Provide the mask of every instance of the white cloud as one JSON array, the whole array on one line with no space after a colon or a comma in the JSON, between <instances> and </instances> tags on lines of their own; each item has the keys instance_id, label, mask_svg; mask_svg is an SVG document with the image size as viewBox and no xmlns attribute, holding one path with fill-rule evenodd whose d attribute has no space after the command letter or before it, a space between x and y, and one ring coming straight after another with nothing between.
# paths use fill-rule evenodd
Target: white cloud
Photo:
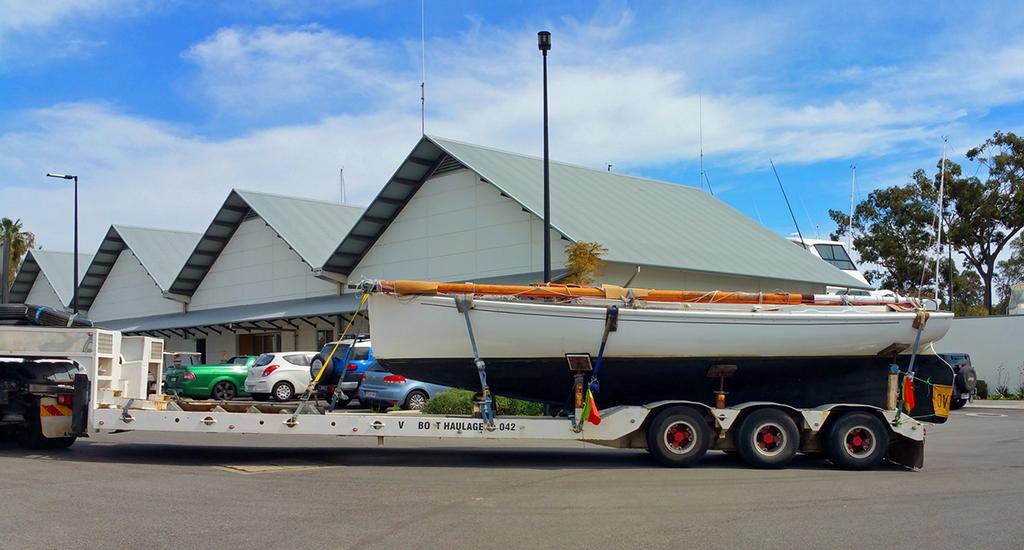
<instances>
[{"instance_id":1,"label":"white cloud","mask_svg":"<svg viewBox=\"0 0 1024 550\"><path fill-rule=\"evenodd\" d=\"M89 103L59 105L26 113L16 129L0 135L0 174L6 174L3 205L16 204L15 214L40 233L40 242L55 249L70 247L67 216L70 193L40 176L48 170L77 171L82 178L83 237L97 244L108 223L117 222L202 230L231 187L281 192L326 199L337 198L337 168L344 164L351 201L368 203L419 137L418 44L386 43L345 35L317 26L281 27L224 27L182 54L199 69L195 89L217 107L216 116L254 116L306 110L312 122L250 130L230 138L212 139L192 130L126 114L111 106ZM723 24L715 34L626 41L636 22L630 12L616 11L587 22L565 21L553 28L556 40L551 59L552 157L600 168L613 161L619 171L696 159L698 94L703 94L704 152L735 168L763 168L769 156L780 162L802 163L916 152L953 128L978 135L966 121L968 113L1018 98L1008 85L1019 82L1018 45L985 50L986 64L970 63L973 54L961 52L925 59L910 66L856 67L817 76L846 82L867 74L866 82L838 93L806 95L784 84L765 85L760 74L743 69L745 63L759 63L772 51L759 49L743 60L742 49L775 44L793 34L793 24L768 13L759 39L751 36L754 22ZM477 20L456 38L432 40L428 47L428 133L534 154L540 154L540 59L533 30L492 28ZM714 55L716 45L722 45L724 65L735 70L736 85L703 86L712 61L694 54ZM954 63L962 72L957 79L930 78L930 68ZM976 79L968 99L942 91Z\"/></svg>"}]
</instances>

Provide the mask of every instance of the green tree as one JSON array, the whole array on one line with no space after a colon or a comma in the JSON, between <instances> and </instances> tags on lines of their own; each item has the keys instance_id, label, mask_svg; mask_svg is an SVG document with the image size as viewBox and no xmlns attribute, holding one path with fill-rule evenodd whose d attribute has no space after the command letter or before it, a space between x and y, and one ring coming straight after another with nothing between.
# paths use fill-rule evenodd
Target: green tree
<instances>
[{"instance_id":1,"label":"green tree","mask_svg":"<svg viewBox=\"0 0 1024 550\"><path fill-rule=\"evenodd\" d=\"M1011 289L1014 285L1024 284L1024 237L1020 237L1013 241L1010 245L1012 252L1008 259L998 262L998 281L997 288L1000 300L998 307L999 313L1005 313L1008 307Z\"/></svg>"},{"instance_id":2,"label":"green tree","mask_svg":"<svg viewBox=\"0 0 1024 550\"><path fill-rule=\"evenodd\" d=\"M940 278L942 288L949 289L950 275L952 271L952 295L948 298L952 303L954 313L959 316L974 316L987 315L987 311L983 306L983 287L981 279L973 269L959 270L955 262L944 258L940 263Z\"/></svg>"},{"instance_id":3,"label":"green tree","mask_svg":"<svg viewBox=\"0 0 1024 550\"><path fill-rule=\"evenodd\" d=\"M34 246L35 238L34 234L23 230L23 225L20 219L14 220L5 217L0 220L0 245L7 242L11 243L10 261L9 270L4 281L8 287L13 283L14 278L20 267L22 257Z\"/></svg>"},{"instance_id":4,"label":"green tree","mask_svg":"<svg viewBox=\"0 0 1024 550\"><path fill-rule=\"evenodd\" d=\"M584 286L592 284L597 276L600 275L600 269L605 263L599 258L608 251L601 244L594 242L585 242L581 241L566 245L565 250L567 257L566 265L568 273L565 279L565 283Z\"/></svg>"},{"instance_id":5,"label":"green tree","mask_svg":"<svg viewBox=\"0 0 1024 550\"><path fill-rule=\"evenodd\" d=\"M981 145L967 151L967 158L988 167L988 175L984 181L976 177L963 177L959 172L952 174L955 163L949 165L946 181L946 191L950 205L944 214L948 231L948 238L954 248L965 256L965 264L973 268L981 278L984 286L983 303L988 312L993 313L993 290L998 257L1003 250L1024 227L1024 139L1012 133L997 132Z\"/></svg>"},{"instance_id":6,"label":"green tree","mask_svg":"<svg viewBox=\"0 0 1024 550\"><path fill-rule=\"evenodd\" d=\"M934 195L929 186L922 188L919 182L915 180L903 186L894 186L872 191L867 198L855 207L853 219L853 246L863 261L880 267L881 271L869 270L865 274L873 284L877 282L881 287L903 294L910 294L931 284L934 273L925 267L930 261L929 248L932 243L932 230L934 215ZM830 235L833 240L839 240L848 233L848 213L837 210L828 210L838 229Z\"/></svg>"}]
</instances>

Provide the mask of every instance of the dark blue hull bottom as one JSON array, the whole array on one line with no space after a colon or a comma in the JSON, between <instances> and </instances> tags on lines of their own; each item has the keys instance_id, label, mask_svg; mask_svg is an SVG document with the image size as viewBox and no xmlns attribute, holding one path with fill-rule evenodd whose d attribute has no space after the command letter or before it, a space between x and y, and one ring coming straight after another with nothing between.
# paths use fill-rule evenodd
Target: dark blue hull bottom
<instances>
[{"instance_id":1,"label":"dark blue hull bottom","mask_svg":"<svg viewBox=\"0 0 1024 550\"><path fill-rule=\"evenodd\" d=\"M737 404L752 401L771 401L802 408L812 408L827 404L850 403L884 407L888 385L889 357L852 357L686 358L605 358L600 374L600 391L595 398L600 409L618 405L640 405L663 400L689 400L714 405L719 379L706 377L711 366L726 364L738 366L735 373L724 380L728 404ZM573 378L564 357L519 359L486 359L488 384L496 395L562 405L571 403ZM391 372L422 381L473 390L480 390L477 370L470 359L377 359ZM936 356L918 356L917 375L935 384L953 385L954 372ZM934 416L931 387L918 381L915 385L916 406L910 415L921 420L942 423L946 418ZM910 356L901 356L895 362L905 371Z\"/></svg>"}]
</instances>

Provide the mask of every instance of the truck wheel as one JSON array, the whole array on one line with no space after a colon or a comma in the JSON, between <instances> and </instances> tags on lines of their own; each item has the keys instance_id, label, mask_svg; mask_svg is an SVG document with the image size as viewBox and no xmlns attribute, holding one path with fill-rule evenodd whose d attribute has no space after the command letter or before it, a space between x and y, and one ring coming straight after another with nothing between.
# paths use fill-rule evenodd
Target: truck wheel
<instances>
[{"instance_id":1,"label":"truck wheel","mask_svg":"<svg viewBox=\"0 0 1024 550\"><path fill-rule=\"evenodd\" d=\"M61 449L70 447L76 441L76 437L68 437L48 438L43 435L40 418L38 412L35 414L28 413L25 423L19 432L16 439L19 446L28 449Z\"/></svg>"},{"instance_id":2,"label":"truck wheel","mask_svg":"<svg viewBox=\"0 0 1024 550\"><path fill-rule=\"evenodd\" d=\"M739 428L736 443L739 454L749 466L762 469L782 468L794 457L799 447L799 432L795 423L789 415L780 410L767 408L754 411L743 420Z\"/></svg>"},{"instance_id":3,"label":"truck wheel","mask_svg":"<svg viewBox=\"0 0 1024 550\"><path fill-rule=\"evenodd\" d=\"M660 464L670 467L688 467L697 463L707 452L711 437L711 430L705 418L692 408L686 407L670 407L657 414L647 428L647 441L648 451Z\"/></svg>"},{"instance_id":4,"label":"truck wheel","mask_svg":"<svg viewBox=\"0 0 1024 550\"><path fill-rule=\"evenodd\" d=\"M950 410L958 410L962 408L966 405L967 401L966 399L958 398L953 398L950 403Z\"/></svg>"},{"instance_id":5,"label":"truck wheel","mask_svg":"<svg viewBox=\"0 0 1024 550\"><path fill-rule=\"evenodd\" d=\"M876 415L860 412L851 412L843 415L829 427L826 439L826 451L830 460L838 467L850 470L864 470L877 467L885 457L889 444L889 435L887 427Z\"/></svg>"}]
</instances>

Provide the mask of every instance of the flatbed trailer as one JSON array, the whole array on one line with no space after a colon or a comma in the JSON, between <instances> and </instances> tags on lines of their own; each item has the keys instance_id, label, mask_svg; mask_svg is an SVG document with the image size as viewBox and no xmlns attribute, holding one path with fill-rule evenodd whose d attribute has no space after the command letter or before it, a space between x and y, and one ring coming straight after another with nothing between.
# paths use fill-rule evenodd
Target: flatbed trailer
<instances>
[{"instance_id":1,"label":"flatbed trailer","mask_svg":"<svg viewBox=\"0 0 1024 550\"><path fill-rule=\"evenodd\" d=\"M21 440L38 446L63 447L91 434L133 431L154 432L322 435L375 437L381 445L387 438L422 437L430 438L582 441L615 448L644 448L663 466L693 466L709 449L737 453L752 467L782 467L798 452L826 456L839 466L851 469L872 468L885 459L912 468L922 468L926 425L896 410L894 389L890 407L883 408L855 403L834 403L806 410L772 402L748 402L720 408L695 401L662 401L639 406L619 406L602 410L600 424L575 423L568 417L499 417L491 425L478 417L395 412L331 411L316 401L281 406L261 403L190 401L150 392L152 379L161 380L163 341L151 337L129 336L103 329L0 326L0 368L66 360L79 366L72 380L45 386L7 387L0 400L0 415L15 432L37 431ZM20 403L22 421L10 413L13 403ZM54 414L57 401L66 405Z\"/></svg>"}]
</instances>

